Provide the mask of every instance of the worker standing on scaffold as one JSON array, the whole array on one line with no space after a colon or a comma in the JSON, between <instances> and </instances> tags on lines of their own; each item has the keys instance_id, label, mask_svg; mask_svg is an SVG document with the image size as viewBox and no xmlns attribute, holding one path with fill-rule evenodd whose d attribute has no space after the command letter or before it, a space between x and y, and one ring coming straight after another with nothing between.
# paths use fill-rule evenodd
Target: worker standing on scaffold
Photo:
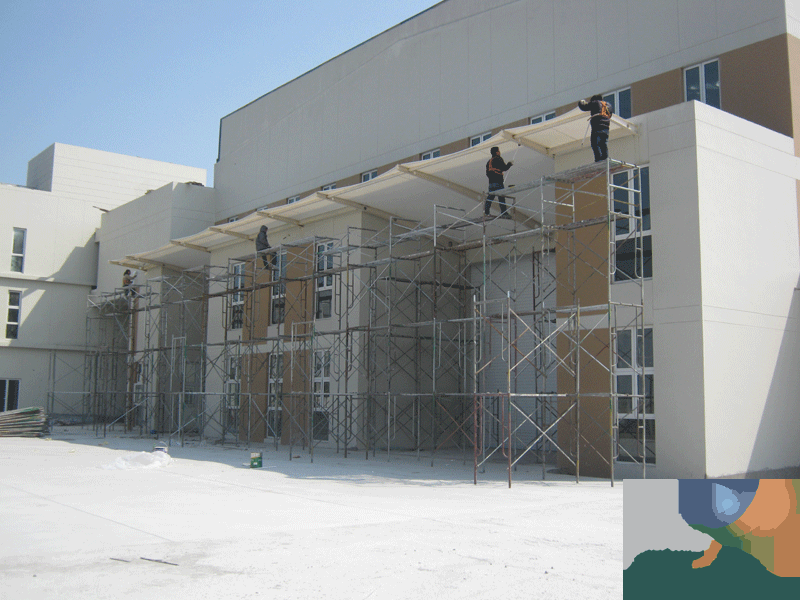
<instances>
[{"instance_id":1,"label":"worker standing on scaffold","mask_svg":"<svg viewBox=\"0 0 800 600\"><path fill-rule=\"evenodd\" d=\"M584 111L590 111L591 136L590 140L592 149L594 153L595 162L603 161L608 158L607 141L609 136L610 120L613 113L613 108L611 104L603 100L600 94L592 96L588 102L580 100L577 106Z\"/></svg>"},{"instance_id":2,"label":"worker standing on scaffold","mask_svg":"<svg viewBox=\"0 0 800 600\"><path fill-rule=\"evenodd\" d=\"M260 254L263 262L264 268L269 268L270 259L265 251L271 248L267 235L268 229L266 225L262 225L256 239L255 244L257 253Z\"/></svg>"},{"instance_id":3,"label":"worker standing on scaffold","mask_svg":"<svg viewBox=\"0 0 800 600\"><path fill-rule=\"evenodd\" d=\"M500 216L503 218L511 218L507 211L507 207L505 203L505 197L501 196L496 196L490 192L496 191L504 187L504 178L503 173L509 169L513 164L510 160L507 164L502 158L498 147L491 147L491 157L486 164L486 174L489 180L488 195L485 201L485 216L489 216L492 202L496 197L501 212Z\"/></svg>"}]
</instances>

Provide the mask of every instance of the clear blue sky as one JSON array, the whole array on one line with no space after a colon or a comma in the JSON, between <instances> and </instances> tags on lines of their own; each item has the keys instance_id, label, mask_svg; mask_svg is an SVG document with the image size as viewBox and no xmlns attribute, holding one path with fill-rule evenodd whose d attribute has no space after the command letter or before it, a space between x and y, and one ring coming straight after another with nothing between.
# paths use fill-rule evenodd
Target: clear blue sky
<instances>
[{"instance_id":1,"label":"clear blue sky","mask_svg":"<svg viewBox=\"0 0 800 600\"><path fill-rule=\"evenodd\" d=\"M213 183L213 166L217 155L220 118L326 61L435 4L438 0L113 0L0 0L0 182L25 185L28 161L55 142L206 168L209 184Z\"/></svg>"}]
</instances>

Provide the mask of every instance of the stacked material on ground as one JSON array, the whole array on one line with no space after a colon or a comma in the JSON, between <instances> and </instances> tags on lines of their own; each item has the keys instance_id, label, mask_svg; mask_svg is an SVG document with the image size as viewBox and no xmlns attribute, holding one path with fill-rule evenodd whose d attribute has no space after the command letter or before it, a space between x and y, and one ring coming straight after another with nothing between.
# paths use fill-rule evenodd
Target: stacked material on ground
<instances>
[{"instance_id":1,"label":"stacked material on ground","mask_svg":"<svg viewBox=\"0 0 800 600\"><path fill-rule=\"evenodd\" d=\"M41 437L47 430L46 414L43 408L32 407L3 412L0 412L0 437Z\"/></svg>"}]
</instances>

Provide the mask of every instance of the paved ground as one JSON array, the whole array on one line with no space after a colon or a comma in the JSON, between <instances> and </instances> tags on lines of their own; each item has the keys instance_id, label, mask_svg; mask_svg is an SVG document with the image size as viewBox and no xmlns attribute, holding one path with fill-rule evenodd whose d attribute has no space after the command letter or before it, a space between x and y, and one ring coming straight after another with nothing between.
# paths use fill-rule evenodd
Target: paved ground
<instances>
[{"instance_id":1,"label":"paved ground","mask_svg":"<svg viewBox=\"0 0 800 600\"><path fill-rule=\"evenodd\" d=\"M420 461L409 455L365 461L362 453L348 458L318 450L312 464L307 454L289 461L288 450L264 450L263 469L249 469L249 450L193 445L170 448L171 464L146 468L135 462L136 452L153 450L153 440L115 437L95 438L90 430L61 430L48 439L0 439L0 599L188 598L197 599L287 598L349 599L488 598L620 598L622 594L622 484L558 477L541 483L538 467L521 467L510 490L502 465L493 465L475 487L472 482L472 466L459 460Z\"/></svg>"}]
</instances>

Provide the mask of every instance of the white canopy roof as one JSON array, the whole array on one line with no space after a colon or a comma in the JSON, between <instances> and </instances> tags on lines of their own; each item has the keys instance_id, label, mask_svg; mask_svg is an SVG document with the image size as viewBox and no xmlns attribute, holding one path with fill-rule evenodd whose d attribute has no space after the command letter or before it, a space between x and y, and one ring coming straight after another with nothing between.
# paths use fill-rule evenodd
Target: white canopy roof
<instances>
[{"instance_id":1,"label":"white canopy roof","mask_svg":"<svg viewBox=\"0 0 800 600\"><path fill-rule=\"evenodd\" d=\"M393 216L426 225L433 225L434 204L467 218L481 217L488 186L484 166L490 155L490 147L498 146L505 160L515 164L506 174L506 188L536 181L554 172L554 156L578 150L583 144L587 144L588 114L577 108L559 117L536 124L503 130L488 140L465 150L428 160L400 164L370 181L328 191L314 193L294 203L255 212L240 220L211 227L195 234L172 241L164 247L128 256L111 262L143 269L156 265L185 269L208 264L211 251L241 240L254 240L261 226L266 225L272 230L286 225L299 226L318 220L344 208L353 208L389 218ZM522 226L535 227L538 194L528 193L529 199L517 197L514 202L514 220ZM629 122L615 115L610 126L609 140L635 135L635 127ZM495 220L486 227L510 229L511 221Z\"/></svg>"}]
</instances>

